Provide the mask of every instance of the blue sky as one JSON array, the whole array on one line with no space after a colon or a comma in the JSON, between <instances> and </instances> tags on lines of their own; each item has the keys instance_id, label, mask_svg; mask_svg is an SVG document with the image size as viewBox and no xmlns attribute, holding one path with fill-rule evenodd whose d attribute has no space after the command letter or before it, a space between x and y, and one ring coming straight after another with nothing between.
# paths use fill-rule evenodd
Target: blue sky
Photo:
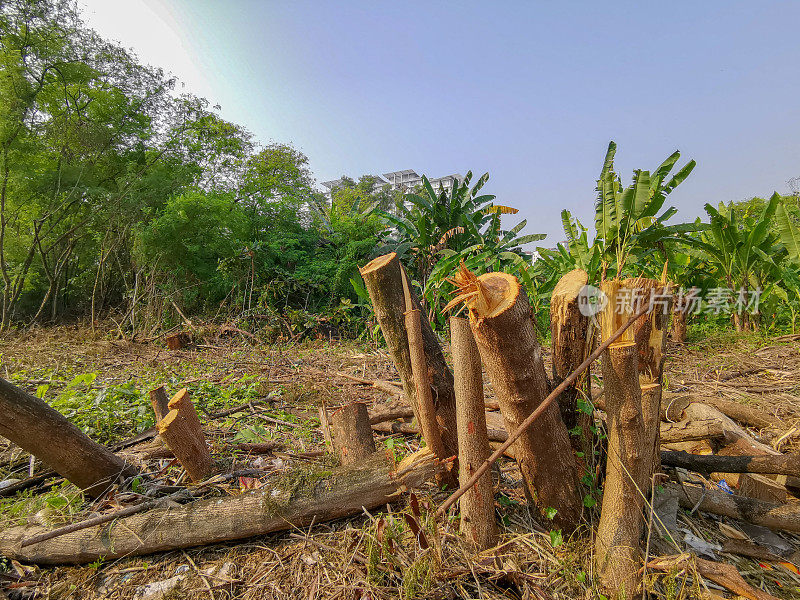
<instances>
[{"instance_id":1,"label":"blue sky","mask_svg":"<svg viewBox=\"0 0 800 600\"><path fill-rule=\"evenodd\" d=\"M541 2L336 2L213 0L81 0L87 21L101 33L134 49L144 61L164 67L184 81L186 89L220 104L222 117L248 127L259 141L289 142L306 154L317 181L409 168L434 176L460 172L491 173L486 190L497 195L500 203L516 207L530 223L526 231L548 233L547 246L561 240L560 210L567 207L587 225L592 221L595 183L609 139L618 142L617 165L627 182L633 168L653 169L676 148L699 163L693 174L669 199L680 210L673 222L701 215L703 204L788 192L787 180L800 175L800 2L545 3Z\"/></svg>"}]
</instances>

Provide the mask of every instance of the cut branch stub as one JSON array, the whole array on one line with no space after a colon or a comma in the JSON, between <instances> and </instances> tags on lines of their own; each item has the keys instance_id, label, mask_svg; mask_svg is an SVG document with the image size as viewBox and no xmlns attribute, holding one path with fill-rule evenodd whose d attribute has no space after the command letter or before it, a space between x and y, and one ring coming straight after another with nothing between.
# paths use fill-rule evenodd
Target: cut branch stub
<instances>
[{"instance_id":1,"label":"cut branch stub","mask_svg":"<svg viewBox=\"0 0 800 600\"><path fill-rule=\"evenodd\" d=\"M174 454L193 481L200 481L212 473L215 469L214 461L211 457L199 419L189 396L188 390L184 388L175 394L168 404L170 411L157 425L158 432L168 447Z\"/></svg>"},{"instance_id":2,"label":"cut branch stub","mask_svg":"<svg viewBox=\"0 0 800 600\"><path fill-rule=\"evenodd\" d=\"M465 300L469 309L470 323L484 366L494 388L508 431L515 431L548 395L548 382L527 296L515 276L504 273L489 273L476 277L462 266L454 280L459 286L458 300ZM548 515L550 509L556 509L555 525L569 530L577 526L583 508L578 489L577 464L574 459L567 432L556 404L549 406L538 420L521 434L514 444L514 453L526 483L526 493L535 501L542 515Z\"/></svg>"},{"instance_id":3,"label":"cut branch stub","mask_svg":"<svg viewBox=\"0 0 800 600\"><path fill-rule=\"evenodd\" d=\"M167 415L170 410L168 406L169 402L169 398L163 385L150 391L149 394L151 400L151 404L155 415L155 423L157 424Z\"/></svg>"},{"instance_id":4,"label":"cut branch stub","mask_svg":"<svg viewBox=\"0 0 800 600\"><path fill-rule=\"evenodd\" d=\"M395 252L374 259L360 270L389 352L398 371L407 398L416 399L415 386L404 316L406 311L401 266ZM423 346L437 419L445 451L448 456L455 455L458 450L455 413L455 399L452 374L446 362L437 338L427 319L423 317L421 323ZM413 307L420 311L419 301L411 289L410 294ZM417 412L416 401L411 403Z\"/></svg>"},{"instance_id":5,"label":"cut branch stub","mask_svg":"<svg viewBox=\"0 0 800 600\"><path fill-rule=\"evenodd\" d=\"M102 495L122 476L133 476L137 472L121 458L91 439L72 423L42 400L18 388L5 380L0 379L0 434L41 460L51 468L84 491L88 495L94 497Z\"/></svg>"},{"instance_id":6,"label":"cut branch stub","mask_svg":"<svg viewBox=\"0 0 800 600\"><path fill-rule=\"evenodd\" d=\"M377 450L375 445L366 404L362 402L354 402L344 406L331 414L332 441L343 465L357 464L367 458Z\"/></svg>"},{"instance_id":7,"label":"cut branch stub","mask_svg":"<svg viewBox=\"0 0 800 600\"><path fill-rule=\"evenodd\" d=\"M553 385L557 386L583 362L591 351L590 321L588 316L581 313L579 302L579 294L588 282L588 274L579 268L564 275L555 286L551 299L551 328ZM591 417L578 409L578 399L590 400L590 373L587 369L575 383L569 387L559 396L559 405L562 418L569 431L580 424L581 436L572 436L573 447L588 456L591 456Z\"/></svg>"},{"instance_id":8,"label":"cut branch stub","mask_svg":"<svg viewBox=\"0 0 800 600\"><path fill-rule=\"evenodd\" d=\"M456 317L450 317L452 355L453 359L459 446L459 483L463 486L488 457L490 453L486 421L481 363L478 351L468 320ZM491 472L486 472L460 500L461 521L460 530L478 549L483 550L495 545L497 537Z\"/></svg>"}]
</instances>

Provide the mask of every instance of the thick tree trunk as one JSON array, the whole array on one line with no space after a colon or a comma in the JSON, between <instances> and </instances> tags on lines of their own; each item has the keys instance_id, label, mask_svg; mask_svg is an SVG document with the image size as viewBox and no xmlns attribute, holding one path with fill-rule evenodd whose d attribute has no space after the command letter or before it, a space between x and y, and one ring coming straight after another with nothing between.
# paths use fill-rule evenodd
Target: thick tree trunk
<instances>
[{"instance_id":1,"label":"thick tree trunk","mask_svg":"<svg viewBox=\"0 0 800 600\"><path fill-rule=\"evenodd\" d=\"M158 432L166 444L178 459L193 481L201 481L213 472L215 468L213 459L211 457L199 419L189 396L188 391L184 388L174 395L167 407L171 410L157 425Z\"/></svg>"},{"instance_id":2,"label":"thick tree trunk","mask_svg":"<svg viewBox=\"0 0 800 600\"><path fill-rule=\"evenodd\" d=\"M388 349L400 376L406 397L410 399L416 398L408 341L404 321L405 303L400 262L394 252L375 259L360 270ZM424 348L438 421L445 450L448 455L455 455L458 450L455 413L455 400L452 374L446 363L439 343L427 319L423 318L421 322ZM411 290L413 306L420 310L420 304Z\"/></svg>"},{"instance_id":3,"label":"thick tree trunk","mask_svg":"<svg viewBox=\"0 0 800 600\"><path fill-rule=\"evenodd\" d=\"M479 353L467 318L450 317L450 321L455 390L459 448L459 483L464 486L475 471L486 459L490 453L485 414L482 371ZM495 546L497 538L494 504L494 494L491 472L487 471L468 492L460 498L460 530L480 551Z\"/></svg>"},{"instance_id":4,"label":"thick tree trunk","mask_svg":"<svg viewBox=\"0 0 800 600\"><path fill-rule=\"evenodd\" d=\"M608 456L601 512L595 543L595 564L600 581L617 597L631 599L641 584L640 569L641 565L639 545L644 523L642 512L646 490L640 490L641 472L649 466L644 427L641 410L641 392L639 386L637 368L637 348L634 342L618 342L610 346L603 357L602 368L608 419Z\"/></svg>"},{"instance_id":5,"label":"thick tree trunk","mask_svg":"<svg viewBox=\"0 0 800 600\"><path fill-rule=\"evenodd\" d=\"M514 276L503 273L487 273L474 280L473 300L468 302L471 326L484 366L493 386L508 431L514 431L539 405L548 395L548 385L540 346L537 340L527 295ZM556 526L570 530L577 526L580 519L582 504L578 486L577 464L573 455L566 428L561 418L557 404L552 404L539 419L520 436L513 446L515 455L525 480L529 497L534 500L542 514L546 515L550 508L558 510L553 521Z\"/></svg>"},{"instance_id":6,"label":"thick tree trunk","mask_svg":"<svg viewBox=\"0 0 800 600\"><path fill-rule=\"evenodd\" d=\"M96 497L104 493L122 476L132 476L136 471L107 448L93 441L67 419L44 402L0 378L0 434L40 459L51 468L84 491L89 496Z\"/></svg>"},{"instance_id":7,"label":"thick tree trunk","mask_svg":"<svg viewBox=\"0 0 800 600\"><path fill-rule=\"evenodd\" d=\"M580 292L588 282L588 274L579 268L564 275L555 286L551 299L552 385L557 386L583 362L591 351L591 341L589 333L589 317L581 313L578 298ZM592 422L591 415L578 409L578 400L591 401L591 380L588 368L575 384L568 387L559 398L559 405L562 418L569 432L573 448L584 453L587 457L591 456L592 437L591 428ZM574 431L576 427L581 431L579 435Z\"/></svg>"},{"instance_id":8,"label":"thick tree trunk","mask_svg":"<svg viewBox=\"0 0 800 600\"><path fill-rule=\"evenodd\" d=\"M0 554L21 561L40 564L83 564L101 559L107 560L235 540L309 525L362 513L363 508L372 509L396 500L401 491L419 487L431 480L443 466L425 451L407 458L396 468L392 459L378 452L357 466L339 468L330 476L286 489L269 487L247 492L240 495L199 500L180 507L157 509L79 531L21 548L21 540L46 531L41 527L11 527L0 533Z\"/></svg>"},{"instance_id":9,"label":"thick tree trunk","mask_svg":"<svg viewBox=\"0 0 800 600\"><path fill-rule=\"evenodd\" d=\"M362 402L352 402L333 412L330 419L332 427L332 440L343 465L348 465L360 463L374 453L376 449L366 404Z\"/></svg>"}]
</instances>

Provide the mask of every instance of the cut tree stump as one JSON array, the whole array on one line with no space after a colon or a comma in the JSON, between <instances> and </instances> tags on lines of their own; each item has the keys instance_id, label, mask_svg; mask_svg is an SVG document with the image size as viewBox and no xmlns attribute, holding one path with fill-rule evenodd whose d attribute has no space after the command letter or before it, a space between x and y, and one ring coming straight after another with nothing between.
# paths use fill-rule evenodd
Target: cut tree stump
<instances>
[{"instance_id":1,"label":"cut tree stump","mask_svg":"<svg viewBox=\"0 0 800 600\"><path fill-rule=\"evenodd\" d=\"M192 337L190 333L186 332L182 332L166 337L166 343L169 350L179 350L189 346L192 342Z\"/></svg>"},{"instance_id":2,"label":"cut tree stump","mask_svg":"<svg viewBox=\"0 0 800 600\"><path fill-rule=\"evenodd\" d=\"M401 266L395 252L374 259L360 270L389 352L398 371L406 397L410 399L416 399L412 366L404 320L405 302ZM445 360L440 344L427 319L421 318L423 345L437 417L446 454L450 456L458 453L455 412L455 399L452 374ZM412 305L417 309L421 308L418 299L411 290ZM412 405L416 407L416 400Z\"/></svg>"},{"instance_id":3,"label":"cut tree stump","mask_svg":"<svg viewBox=\"0 0 800 600\"><path fill-rule=\"evenodd\" d=\"M451 350L453 359L459 448L459 483L464 486L476 470L490 455L489 443L486 422L481 361L478 350L468 320L450 316ZM460 529L467 539L481 551L496 545L497 531L494 506L494 493L491 472L487 471L460 499Z\"/></svg>"},{"instance_id":4,"label":"cut tree stump","mask_svg":"<svg viewBox=\"0 0 800 600\"><path fill-rule=\"evenodd\" d=\"M601 583L618 598L632 598L641 584L639 547L644 525L642 511L646 490L640 489L641 474L653 461L646 462L647 450L641 411L641 392L639 386L637 368L637 350L635 342L622 342L611 345L603 356L602 368L608 418L608 453L601 514L595 541L595 564Z\"/></svg>"},{"instance_id":5,"label":"cut tree stump","mask_svg":"<svg viewBox=\"0 0 800 600\"><path fill-rule=\"evenodd\" d=\"M622 286L629 292L634 303L633 310L647 305L649 311L638 319L633 327L635 340L639 356L638 367L642 406L641 411L644 429L644 442L651 466L642 469L637 485L644 490L650 490L653 473L660 471L660 440L659 429L663 383L663 373L673 297L669 285L648 278L631 278L622 281Z\"/></svg>"},{"instance_id":6,"label":"cut tree stump","mask_svg":"<svg viewBox=\"0 0 800 600\"><path fill-rule=\"evenodd\" d=\"M502 272L488 273L477 277L462 266L456 277L460 293L449 305L465 300L469 311L469 320L484 367L492 384L508 431L515 431L549 394L549 388L542 356L527 296L516 277ZM578 525L582 509L582 500L579 492L577 463L573 455L567 431L555 402L514 442L513 450L526 484L525 491L546 519L555 508L554 526L570 531Z\"/></svg>"},{"instance_id":7,"label":"cut tree stump","mask_svg":"<svg viewBox=\"0 0 800 600\"><path fill-rule=\"evenodd\" d=\"M551 300L552 382L553 386L557 386L583 362L591 351L590 321L588 316L581 313L579 302L579 295L588 282L588 275L583 269L575 269L562 276L553 290ZM559 406L562 418L569 432L577 426L582 431L580 435L570 435L573 448L588 457L592 456L592 415L578 409L578 400L591 401L591 372L587 369L576 382L565 390L559 398Z\"/></svg>"},{"instance_id":8,"label":"cut tree stump","mask_svg":"<svg viewBox=\"0 0 800 600\"><path fill-rule=\"evenodd\" d=\"M374 453L376 449L366 404L362 402L354 402L344 406L332 413L331 418L332 438L333 444L340 458L343 465L348 465L360 463Z\"/></svg>"},{"instance_id":9,"label":"cut tree stump","mask_svg":"<svg viewBox=\"0 0 800 600\"><path fill-rule=\"evenodd\" d=\"M170 411L157 425L158 432L168 447L174 454L193 481L201 481L215 470L215 466L206 442L199 419L189 396L188 390L184 388L175 394L168 404Z\"/></svg>"},{"instance_id":10,"label":"cut tree stump","mask_svg":"<svg viewBox=\"0 0 800 600\"><path fill-rule=\"evenodd\" d=\"M397 500L402 491L419 487L432 480L443 465L426 450L406 458L396 467L392 458L378 452L356 466L339 468L324 478L310 478L299 486L290 484L287 488L267 487L234 496L209 498L172 508L155 509L102 525L85 529L21 548L22 540L44 532L47 528L24 526L7 528L0 533L0 554L20 561L37 564L84 564L101 559L108 560L236 540L309 525L362 513L364 508L373 509Z\"/></svg>"},{"instance_id":11,"label":"cut tree stump","mask_svg":"<svg viewBox=\"0 0 800 600\"><path fill-rule=\"evenodd\" d=\"M0 434L41 460L52 469L80 488L91 497L99 497L122 477L134 476L137 470L107 448L90 439L76 426L42 400L16 387L4 379L0 379Z\"/></svg>"},{"instance_id":12,"label":"cut tree stump","mask_svg":"<svg viewBox=\"0 0 800 600\"><path fill-rule=\"evenodd\" d=\"M436 417L436 412L429 379L428 368L424 348L422 330L422 314L420 310L412 308L405 312L404 316L406 329L417 403L417 416L426 444L438 459L444 460L450 456L445 449L441 434ZM411 306L410 289L405 281L406 306Z\"/></svg>"}]
</instances>

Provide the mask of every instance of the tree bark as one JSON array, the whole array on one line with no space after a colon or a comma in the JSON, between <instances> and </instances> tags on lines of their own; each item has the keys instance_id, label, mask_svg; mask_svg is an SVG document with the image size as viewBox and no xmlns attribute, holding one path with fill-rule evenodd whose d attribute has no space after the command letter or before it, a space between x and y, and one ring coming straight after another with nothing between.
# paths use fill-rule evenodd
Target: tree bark
<instances>
[{"instance_id":1,"label":"tree bark","mask_svg":"<svg viewBox=\"0 0 800 600\"><path fill-rule=\"evenodd\" d=\"M343 465L348 465L360 463L374 453L376 449L366 404L362 402L354 402L344 406L331 414L332 440Z\"/></svg>"},{"instance_id":2,"label":"tree bark","mask_svg":"<svg viewBox=\"0 0 800 600\"><path fill-rule=\"evenodd\" d=\"M169 412L169 398L163 385L150 391L149 394L151 400L151 404L155 415L155 420L156 426Z\"/></svg>"},{"instance_id":3,"label":"tree bark","mask_svg":"<svg viewBox=\"0 0 800 600\"><path fill-rule=\"evenodd\" d=\"M687 313L685 307L680 307L676 305L673 311L672 331L671 336L673 340L676 344L686 344L687 326Z\"/></svg>"},{"instance_id":4,"label":"tree bark","mask_svg":"<svg viewBox=\"0 0 800 600\"><path fill-rule=\"evenodd\" d=\"M482 372L479 353L468 320L456 317L450 317L451 337L451 350L453 358L459 449L459 483L464 486L475 471L489 456L490 452L485 413ZM460 531L481 551L496 545L497 535L494 506L494 494L491 472L487 471L470 490L460 498Z\"/></svg>"},{"instance_id":5,"label":"tree bark","mask_svg":"<svg viewBox=\"0 0 800 600\"><path fill-rule=\"evenodd\" d=\"M698 419L696 420L687 420L675 423L662 423L660 429L660 434L661 442L666 444L671 443L713 439L722 440L725 438L725 429L721 423L713 419Z\"/></svg>"},{"instance_id":6,"label":"tree bark","mask_svg":"<svg viewBox=\"0 0 800 600\"><path fill-rule=\"evenodd\" d=\"M92 440L77 427L43 401L0 378L0 434L40 459L51 468L84 491L88 496L97 497L103 494L122 476L132 476L137 471L108 449Z\"/></svg>"},{"instance_id":7,"label":"tree bark","mask_svg":"<svg viewBox=\"0 0 800 600\"><path fill-rule=\"evenodd\" d=\"M404 321L405 303L400 262L394 252L375 259L360 270L388 349L400 376L406 397L410 399L416 398L408 341ZM421 322L424 349L438 422L445 450L450 457L458 452L455 412L455 400L452 374L446 363L439 343L427 319L422 317ZM411 289L411 295L414 308L421 309L418 300Z\"/></svg>"},{"instance_id":8,"label":"tree bark","mask_svg":"<svg viewBox=\"0 0 800 600\"><path fill-rule=\"evenodd\" d=\"M660 471L660 449L659 430L664 364L673 296L668 285L664 285L653 279L639 278L623 280L622 286L631 291L632 297L637 299L639 306L649 305L649 311L637 320L633 328L639 357L638 366L642 406L641 411L644 429L645 461L649 458L650 466L642 470L640 479L637 483L642 490L649 490L653 473ZM638 306L633 307L638 310Z\"/></svg>"},{"instance_id":9,"label":"tree bark","mask_svg":"<svg viewBox=\"0 0 800 600\"><path fill-rule=\"evenodd\" d=\"M611 345L603 356L602 368L608 419L608 455L601 514L595 541L595 563L600 582L617 597L631 599L641 584L639 546L644 524L642 513L646 491L640 487L641 473L653 463L648 461L637 367L637 347L635 342L619 342Z\"/></svg>"},{"instance_id":10,"label":"tree bark","mask_svg":"<svg viewBox=\"0 0 800 600\"><path fill-rule=\"evenodd\" d=\"M200 500L175 508L157 509L41 542L24 548L19 547L22 540L45 531L43 527L11 527L0 533L0 554L21 561L39 564L83 564L101 559L107 560L235 540L309 525L362 513L363 508L372 509L396 500L401 491L419 487L432 479L442 466L427 450L407 458L396 469L393 460L378 452L358 465L337 469L329 476L286 489L268 487L233 496Z\"/></svg>"},{"instance_id":11,"label":"tree bark","mask_svg":"<svg viewBox=\"0 0 800 600\"><path fill-rule=\"evenodd\" d=\"M551 299L552 383L556 387L581 364L590 353L591 343L589 332L589 317L581 313L578 298L581 291L588 282L588 274L579 268L564 275L555 286ZM573 448L588 457L592 456L591 450L592 444L592 416L578 409L578 400L591 401L591 381L589 369L576 382L565 390L558 399L562 419L569 432ZM573 431L578 426L581 434L577 436Z\"/></svg>"},{"instance_id":12,"label":"tree bark","mask_svg":"<svg viewBox=\"0 0 800 600\"><path fill-rule=\"evenodd\" d=\"M548 395L548 382L527 295L514 276L499 272L480 275L471 285L475 287L473 299L468 302L470 323L484 366L493 386L508 431L514 431L538 406ZM547 515L549 507L557 510L553 522L556 527L572 530L579 523L582 507L578 485L577 464L573 456L567 431L557 406L553 403L543 415L515 441L514 452L524 478L529 498L535 501L542 515Z\"/></svg>"},{"instance_id":13,"label":"tree bark","mask_svg":"<svg viewBox=\"0 0 800 600\"><path fill-rule=\"evenodd\" d=\"M171 410L157 425L158 432L168 447L172 451L193 481L201 481L214 471L214 462L211 457L199 419L189 396L188 390L184 388L174 395L167 407Z\"/></svg>"},{"instance_id":14,"label":"tree bark","mask_svg":"<svg viewBox=\"0 0 800 600\"><path fill-rule=\"evenodd\" d=\"M444 460L449 457L444 447L441 433L436 418L436 411L429 381L428 368L423 344L422 331L422 314L420 310L412 309L405 312L405 324L408 337L408 342L417 403L417 416L426 444L437 458Z\"/></svg>"}]
</instances>

